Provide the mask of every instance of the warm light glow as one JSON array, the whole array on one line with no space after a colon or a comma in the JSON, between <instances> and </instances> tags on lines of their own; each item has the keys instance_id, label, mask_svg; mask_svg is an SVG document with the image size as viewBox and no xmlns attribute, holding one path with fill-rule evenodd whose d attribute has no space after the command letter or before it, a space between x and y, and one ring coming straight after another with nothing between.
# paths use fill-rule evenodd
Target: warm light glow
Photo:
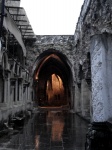
<instances>
[{"instance_id":1,"label":"warm light glow","mask_svg":"<svg viewBox=\"0 0 112 150\"><path fill-rule=\"evenodd\" d=\"M62 112L53 112L49 111L47 117L47 124L51 124L52 126L52 139L50 140L55 141L61 141L62 140L62 136L64 127L64 123L63 116Z\"/></svg>"},{"instance_id":2,"label":"warm light glow","mask_svg":"<svg viewBox=\"0 0 112 150\"><path fill-rule=\"evenodd\" d=\"M37 78L42 67L47 61L48 59L53 58L57 60L63 64L62 60L56 55L54 54L52 54L50 55L44 59L39 67L37 73L36 74Z\"/></svg>"},{"instance_id":3,"label":"warm light glow","mask_svg":"<svg viewBox=\"0 0 112 150\"><path fill-rule=\"evenodd\" d=\"M36 76L35 79L38 80L38 76Z\"/></svg>"},{"instance_id":4,"label":"warm light glow","mask_svg":"<svg viewBox=\"0 0 112 150\"><path fill-rule=\"evenodd\" d=\"M35 146L36 150L38 150L39 146L39 137L40 136L36 135L35 140Z\"/></svg>"},{"instance_id":5,"label":"warm light glow","mask_svg":"<svg viewBox=\"0 0 112 150\"><path fill-rule=\"evenodd\" d=\"M62 136L64 125L64 121L63 123L60 119L59 121L60 118L57 116L55 116L55 118L52 123L52 141L61 141L62 140Z\"/></svg>"},{"instance_id":6,"label":"warm light glow","mask_svg":"<svg viewBox=\"0 0 112 150\"><path fill-rule=\"evenodd\" d=\"M55 104L53 105L57 104L55 105L61 105L62 100L63 102L64 96L64 91L63 82L61 78L57 75L56 74L52 74L50 78L48 79L47 84L46 94L48 95L48 100L49 104Z\"/></svg>"}]
</instances>

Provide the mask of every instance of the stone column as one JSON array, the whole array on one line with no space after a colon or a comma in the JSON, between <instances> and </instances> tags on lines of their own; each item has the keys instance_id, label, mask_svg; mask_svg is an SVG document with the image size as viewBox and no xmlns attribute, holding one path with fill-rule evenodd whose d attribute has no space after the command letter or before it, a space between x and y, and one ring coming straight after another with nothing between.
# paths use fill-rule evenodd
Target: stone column
<instances>
[{"instance_id":1,"label":"stone column","mask_svg":"<svg viewBox=\"0 0 112 150\"><path fill-rule=\"evenodd\" d=\"M25 98L26 88L25 90L25 85L23 83L23 104L25 104L26 99Z\"/></svg>"},{"instance_id":2,"label":"stone column","mask_svg":"<svg viewBox=\"0 0 112 150\"><path fill-rule=\"evenodd\" d=\"M24 98L23 95L23 81L21 84L21 103L23 104L24 99L23 101Z\"/></svg>"},{"instance_id":3,"label":"stone column","mask_svg":"<svg viewBox=\"0 0 112 150\"><path fill-rule=\"evenodd\" d=\"M86 146L85 144L86 149L112 149L112 143L111 145L112 137L112 132L110 126L110 125L108 122L109 119L112 118L112 36L106 33L99 35L94 35L91 39L91 63L92 83L92 100L93 116L91 125L88 130L89 130L87 135L86 136Z\"/></svg>"},{"instance_id":4,"label":"stone column","mask_svg":"<svg viewBox=\"0 0 112 150\"><path fill-rule=\"evenodd\" d=\"M73 112L75 112L75 84L73 87Z\"/></svg>"},{"instance_id":5,"label":"stone column","mask_svg":"<svg viewBox=\"0 0 112 150\"><path fill-rule=\"evenodd\" d=\"M71 99L68 101L71 101L71 108L74 113L74 107L75 103L74 105L75 101L74 103L75 95L75 86L71 86Z\"/></svg>"},{"instance_id":6,"label":"stone column","mask_svg":"<svg viewBox=\"0 0 112 150\"><path fill-rule=\"evenodd\" d=\"M75 86L75 111L76 113L80 113L81 111L81 97L80 99L81 96L80 90L81 91L79 88L81 87L78 87L77 83Z\"/></svg>"},{"instance_id":7,"label":"stone column","mask_svg":"<svg viewBox=\"0 0 112 150\"><path fill-rule=\"evenodd\" d=\"M90 92L89 88L85 79L82 79L81 84L81 106L82 116L87 117L91 116L90 115L90 98L91 100L90 96L91 92Z\"/></svg>"},{"instance_id":8,"label":"stone column","mask_svg":"<svg viewBox=\"0 0 112 150\"><path fill-rule=\"evenodd\" d=\"M1 74L1 71L0 74L0 103L1 105L4 101L4 80Z\"/></svg>"},{"instance_id":9,"label":"stone column","mask_svg":"<svg viewBox=\"0 0 112 150\"><path fill-rule=\"evenodd\" d=\"M18 90L18 80L16 78L15 85L15 102L17 103Z\"/></svg>"},{"instance_id":10,"label":"stone column","mask_svg":"<svg viewBox=\"0 0 112 150\"><path fill-rule=\"evenodd\" d=\"M7 100L8 88L7 86L8 80L7 78L4 78L4 103L8 104L7 103L8 101Z\"/></svg>"},{"instance_id":11,"label":"stone column","mask_svg":"<svg viewBox=\"0 0 112 150\"><path fill-rule=\"evenodd\" d=\"M27 92L26 95L27 93L26 97L28 103L29 100L28 94L29 88L29 86L27 84Z\"/></svg>"},{"instance_id":12,"label":"stone column","mask_svg":"<svg viewBox=\"0 0 112 150\"><path fill-rule=\"evenodd\" d=\"M92 37L91 42L91 63L92 81L92 97L93 115L93 121L96 122L103 122L108 120L112 115L112 101L111 103L112 95L112 57L112 40L111 36L106 34L101 34L103 35L96 35Z\"/></svg>"},{"instance_id":13,"label":"stone column","mask_svg":"<svg viewBox=\"0 0 112 150\"><path fill-rule=\"evenodd\" d=\"M21 104L22 97L21 94L22 92L21 88L22 90L21 85L22 87L20 80L19 83L19 99Z\"/></svg>"},{"instance_id":14,"label":"stone column","mask_svg":"<svg viewBox=\"0 0 112 150\"><path fill-rule=\"evenodd\" d=\"M7 85L7 96L9 107L11 107L11 103L10 92L10 77L8 77L7 82L8 82Z\"/></svg>"}]
</instances>

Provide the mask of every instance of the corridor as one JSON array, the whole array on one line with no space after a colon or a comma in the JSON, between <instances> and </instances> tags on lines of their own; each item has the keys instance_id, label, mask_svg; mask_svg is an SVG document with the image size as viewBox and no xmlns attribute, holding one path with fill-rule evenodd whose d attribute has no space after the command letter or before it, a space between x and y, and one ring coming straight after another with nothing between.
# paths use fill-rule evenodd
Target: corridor
<instances>
[{"instance_id":1,"label":"corridor","mask_svg":"<svg viewBox=\"0 0 112 150\"><path fill-rule=\"evenodd\" d=\"M75 114L65 110L61 111L61 110L52 111L51 109L50 111L44 110L40 110L42 111L38 111L31 116L29 120L25 123L24 127L20 127L15 129L15 130L10 131L10 133L0 138L0 150L84 150L85 144L85 139L88 126L88 123Z\"/></svg>"}]
</instances>

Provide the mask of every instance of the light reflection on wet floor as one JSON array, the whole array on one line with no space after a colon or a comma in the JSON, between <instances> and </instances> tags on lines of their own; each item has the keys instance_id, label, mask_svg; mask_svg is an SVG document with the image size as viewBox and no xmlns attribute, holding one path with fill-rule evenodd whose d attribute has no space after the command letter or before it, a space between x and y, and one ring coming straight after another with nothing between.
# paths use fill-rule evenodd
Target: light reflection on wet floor
<instances>
[{"instance_id":1,"label":"light reflection on wet floor","mask_svg":"<svg viewBox=\"0 0 112 150\"><path fill-rule=\"evenodd\" d=\"M23 130L20 131L14 135L5 136L2 138L0 138L0 150L84 150L85 139L87 130L88 124L78 116L72 113L67 112L63 111L47 111L45 112L39 112L32 117L28 122L28 124L24 126Z\"/></svg>"}]
</instances>

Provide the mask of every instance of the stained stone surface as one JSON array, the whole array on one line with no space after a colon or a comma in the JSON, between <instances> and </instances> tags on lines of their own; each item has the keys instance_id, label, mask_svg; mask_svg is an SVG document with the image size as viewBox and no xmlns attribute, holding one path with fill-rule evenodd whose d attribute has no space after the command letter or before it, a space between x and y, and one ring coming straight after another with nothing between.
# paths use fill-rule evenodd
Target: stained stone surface
<instances>
[{"instance_id":1,"label":"stained stone surface","mask_svg":"<svg viewBox=\"0 0 112 150\"><path fill-rule=\"evenodd\" d=\"M112 67L112 61L110 57L112 57L111 42L112 38L111 35L107 34L101 34L103 35L99 35L93 36L91 44L91 61L92 79L92 96L93 114L93 121L98 122L102 122L106 121L111 118L112 112L112 101L111 103L112 92L110 92L112 88L111 84L112 82L111 73L112 75L111 65Z\"/></svg>"},{"instance_id":2,"label":"stained stone surface","mask_svg":"<svg viewBox=\"0 0 112 150\"><path fill-rule=\"evenodd\" d=\"M86 138L86 134L88 125L87 122L86 122L79 117L72 113L65 111L41 111L43 112L39 112L33 116L23 128L23 129L16 130L12 132L7 136L4 135L4 137L0 138L0 150L84 150Z\"/></svg>"},{"instance_id":3,"label":"stained stone surface","mask_svg":"<svg viewBox=\"0 0 112 150\"><path fill-rule=\"evenodd\" d=\"M72 52L74 41L74 36L72 35L39 35L37 36L36 37L36 42L32 44L34 45L28 44L27 45L27 60L26 62L27 68L32 67L35 62L35 61L39 55L43 53L45 51L51 49L57 50L57 51L61 52L67 56L69 60L71 60L72 63Z\"/></svg>"}]
</instances>

